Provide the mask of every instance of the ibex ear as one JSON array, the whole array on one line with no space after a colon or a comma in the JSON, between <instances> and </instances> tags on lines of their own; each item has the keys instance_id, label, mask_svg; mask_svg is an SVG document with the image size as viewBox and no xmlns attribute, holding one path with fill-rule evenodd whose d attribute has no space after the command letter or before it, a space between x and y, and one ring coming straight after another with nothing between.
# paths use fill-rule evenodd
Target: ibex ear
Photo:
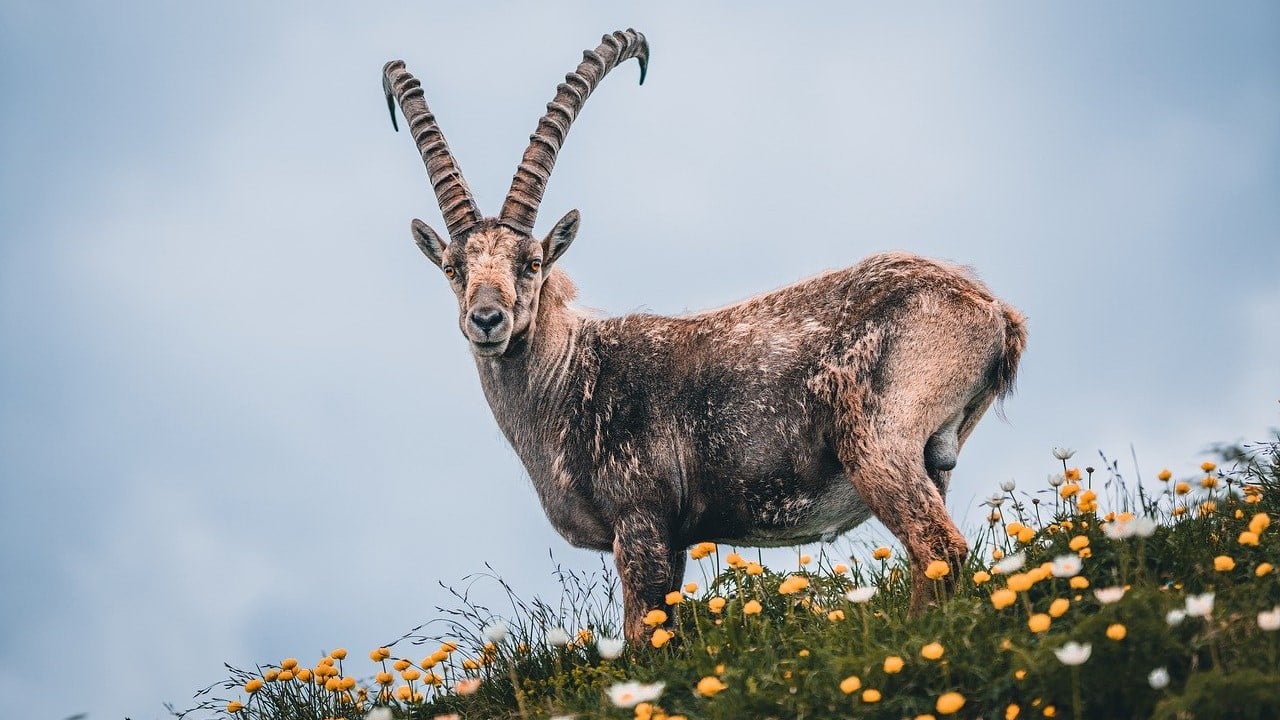
<instances>
[{"instance_id":1,"label":"ibex ear","mask_svg":"<svg viewBox=\"0 0 1280 720\"><path fill-rule=\"evenodd\" d=\"M579 226L580 216L578 210L572 210L557 222L543 242L544 255L543 264L548 267L558 259L567 249L575 237Z\"/></svg>"},{"instance_id":2,"label":"ibex ear","mask_svg":"<svg viewBox=\"0 0 1280 720\"><path fill-rule=\"evenodd\" d=\"M442 266L443 260L443 254L447 246L441 239L436 232L420 219L414 219L411 224L411 228L416 243L425 256L438 266Z\"/></svg>"}]
</instances>

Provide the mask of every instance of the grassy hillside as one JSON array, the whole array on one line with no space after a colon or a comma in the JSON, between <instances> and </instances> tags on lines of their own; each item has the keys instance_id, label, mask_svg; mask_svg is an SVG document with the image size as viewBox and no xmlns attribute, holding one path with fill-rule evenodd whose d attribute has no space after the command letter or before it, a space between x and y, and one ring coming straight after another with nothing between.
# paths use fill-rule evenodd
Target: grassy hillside
<instances>
[{"instance_id":1,"label":"grassy hillside","mask_svg":"<svg viewBox=\"0 0 1280 720\"><path fill-rule=\"evenodd\" d=\"M956 585L951 600L918 618L907 618L908 585L904 557L886 547L852 559L799 556L791 568L763 568L752 553L707 545L693 548L690 575L703 575L653 613L656 624L668 613L675 622L645 647L617 647L618 591L609 572L562 574L566 594L558 605L522 601L507 587L512 606L501 613L473 605L459 592L459 608L386 648L280 662L242 671L202 692L191 717L230 716L240 720L355 718L552 718L862 718L1280 718L1280 521L1280 450L1280 441L1225 450L1223 463L1128 483L1114 469L1075 468L1065 457L1042 486L1001 489L988 501L990 516L961 577L939 576L936 582Z\"/></svg>"}]
</instances>

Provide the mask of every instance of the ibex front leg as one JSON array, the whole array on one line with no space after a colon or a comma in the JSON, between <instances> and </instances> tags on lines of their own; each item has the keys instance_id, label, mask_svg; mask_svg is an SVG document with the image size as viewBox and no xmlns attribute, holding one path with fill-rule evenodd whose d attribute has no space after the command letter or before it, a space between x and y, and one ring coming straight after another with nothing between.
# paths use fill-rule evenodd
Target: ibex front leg
<instances>
[{"instance_id":1,"label":"ibex front leg","mask_svg":"<svg viewBox=\"0 0 1280 720\"><path fill-rule=\"evenodd\" d=\"M649 636L648 628L643 623L643 616L651 609L665 609L664 596L678 585L683 578L676 576L677 564L683 570L683 553L674 548L667 523L656 517L641 513L623 515L615 524L614 553L623 591L624 611L624 633L627 640L636 644L646 641ZM673 562L678 554L681 562Z\"/></svg>"}]
</instances>

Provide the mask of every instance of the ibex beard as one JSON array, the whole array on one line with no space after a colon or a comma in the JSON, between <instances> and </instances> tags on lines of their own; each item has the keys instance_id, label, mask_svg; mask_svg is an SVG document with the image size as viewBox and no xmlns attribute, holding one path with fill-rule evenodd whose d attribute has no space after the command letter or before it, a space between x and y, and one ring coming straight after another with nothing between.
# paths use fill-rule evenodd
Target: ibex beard
<instances>
[{"instance_id":1,"label":"ibex beard","mask_svg":"<svg viewBox=\"0 0 1280 720\"><path fill-rule=\"evenodd\" d=\"M1023 317L961 268L904 253L883 254L718 310L675 318L643 314L596 318L572 307L576 289L557 263L578 234L579 214L571 210L540 240L532 231L544 188L568 127L606 72L631 57L640 60L642 83L649 49L642 34L630 30L608 35L565 80L535 130L498 218L482 216L412 75L397 60L384 67L384 87L393 116L397 100L423 157L448 228L448 242L418 219L411 229L422 252L445 273L458 299L460 329L471 347L484 391L495 418L521 459L553 526L573 545L614 553L624 591L624 633L633 643L647 636L642 617L682 583L687 547L701 540L770 547L831 540L874 515L903 543L911 562L913 612L935 602L938 585L923 575L929 561L944 560L958 570L967 555L966 541L945 510L944 498L959 450L991 403L1010 391L1026 337Z\"/></svg>"}]
</instances>

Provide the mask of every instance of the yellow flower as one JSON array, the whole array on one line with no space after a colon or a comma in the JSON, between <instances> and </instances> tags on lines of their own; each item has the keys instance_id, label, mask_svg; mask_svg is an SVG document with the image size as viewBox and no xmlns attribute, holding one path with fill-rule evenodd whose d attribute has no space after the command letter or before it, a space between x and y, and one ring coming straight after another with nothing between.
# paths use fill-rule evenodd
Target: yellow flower
<instances>
[{"instance_id":1,"label":"yellow flower","mask_svg":"<svg viewBox=\"0 0 1280 720\"><path fill-rule=\"evenodd\" d=\"M841 691L845 694L851 694L861 688L861 681L859 677L855 675L851 675L842 680L839 685Z\"/></svg>"},{"instance_id":2,"label":"yellow flower","mask_svg":"<svg viewBox=\"0 0 1280 720\"><path fill-rule=\"evenodd\" d=\"M863 692L861 698L864 703L875 703L881 700L881 694L878 690L869 688Z\"/></svg>"},{"instance_id":3,"label":"yellow flower","mask_svg":"<svg viewBox=\"0 0 1280 720\"><path fill-rule=\"evenodd\" d=\"M1163 482L1167 482L1172 476L1172 472L1167 468L1163 468L1157 475L1158 479Z\"/></svg>"},{"instance_id":4,"label":"yellow flower","mask_svg":"<svg viewBox=\"0 0 1280 720\"><path fill-rule=\"evenodd\" d=\"M1034 583L1029 575L1025 573L1017 573L1007 578L1007 583L1008 589L1018 592L1024 592L1030 589Z\"/></svg>"},{"instance_id":5,"label":"yellow flower","mask_svg":"<svg viewBox=\"0 0 1280 720\"><path fill-rule=\"evenodd\" d=\"M446 641L441 644L441 650L447 653L451 653L457 650L458 646L457 644L451 641ZM384 657L389 656L389 649L385 652L387 653Z\"/></svg>"},{"instance_id":6,"label":"yellow flower","mask_svg":"<svg viewBox=\"0 0 1280 720\"><path fill-rule=\"evenodd\" d=\"M1184 495L1190 492L1191 487L1188 483L1184 481L1179 481L1175 486L1175 493L1179 495Z\"/></svg>"},{"instance_id":7,"label":"yellow flower","mask_svg":"<svg viewBox=\"0 0 1280 720\"><path fill-rule=\"evenodd\" d=\"M654 631L650 639L651 645L655 648L660 648L667 644L674 635L674 633L666 630L663 628L657 628Z\"/></svg>"},{"instance_id":8,"label":"yellow flower","mask_svg":"<svg viewBox=\"0 0 1280 720\"><path fill-rule=\"evenodd\" d=\"M434 664L447 660L449 653L442 649L433 652L430 657Z\"/></svg>"},{"instance_id":9,"label":"yellow flower","mask_svg":"<svg viewBox=\"0 0 1280 720\"><path fill-rule=\"evenodd\" d=\"M1249 530L1254 533L1259 535L1270 526L1270 519L1268 513L1256 513L1251 519L1249 525Z\"/></svg>"},{"instance_id":10,"label":"yellow flower","mask_svg":"<svg viewBox=\"0 0 1280 720\"><path fill-rule=\"evenodd\" d=\"M727 563L731 568L740 569L746 567L746 562L738 552L729 552L725 558Z\"/></svg>"},{"instance_id":11,"label":"yellow flower","mask_svg":"<svg viewBox=\"0 0 1280 720\"><path fill-rule=\"evenodd\" d=\"M680 603L683 598L681 591L675 590L667 593L664 599L667 605L675 605Z\"/></svg>"},{"instance_id":12,"label":"yellow flower","mask_svg":"<svg viewBox=\"0 0 1280 720\"><path fill-rule=\"evenodd\" d=\"M390 686L394 681L393 677L390 672L382 671L376 675L375 679L378 684L385 686Z\"/></svg>"},{"instance_id":13,"label":"yellow flower","mask_svg":"<svg viewBox=\"0 0 1280 720\"><path fill-rule=\"evenodd\" d=\"M1034 529L1029 527L1024 527L1017 535L1017 539L1020 543L1025 544L1032 542L1036 533Z\"/></svg>"},{"instance_id":14,"label":"yellow flower","mask_svg":"<svg viewBox=\"0 0 1280 720\"><path fill-rule=\"evenodd\" d=\"M1069 482L1061 486L1059 493L1063 499L1069 499L1078 493L1080 489L1078 484Z\"/></svg>"},{"instance_id":15,"label":"yellow flower","mask_svg":"<svg viewBox=\"0 0 1280 720\"><path fill-rule=\"evenodd\" d=\"M844 611L840 609L836 609L829 612L827 616L829 621L833 622L842 621L845 619L845 615Z\"/></svg>"},{"instance_id":16,"label":"yellow flower","mask_svg":"<svg viewBox=\"0 0 1280 720\"><path fill-rule=\"evenodd\" d=\"M1075 482L1079 480L1081 476L1079 468L1070 468L1064 473L1065 479L1069 482Z\"/></svg>"},{"instance_id":17,"label":"yellow flower","mask_svg":"<svg viewBox=\"0 0 1280 720\"><path fill-rule=\"evenodd\" d=\"M1216 469L1216 464L1210 461L1206 461L1201 464L1201 468L1204 472L1209 473Z\"/></svg>"},{"instance_id":18,"label":"yellow flower","mask_svg":"<svg viewBox=\"0 0 1280 720\"><path fill-rule=\"evenodd\" d=\"M341 660L346 658L347 654L347 650L344 648L337 648L330 652L329 657L330 657L336 660Z\"/></svg>"},{"instance_id":19,"label":"yellow flower","mask_svg":"<svg viewBox=\"0 0 1280 720\"><path fill-rule=\"evenodd\" d=\"M799 561L800 565L806 565L812 562L812 557L808 554L801 554L799 557Z\"/></svg>"},{"instance_id":20,"label":"yellow flower","mask_svg":"<svg viewBox=\"0 0 1280 720\"><path fill-rule=\"evenodd\" d=\"M728 686L717 677L713 675L703 677L698 682L695 689L698 694L704 697L711 697L725 690Z\"/></svg>"},{"instance_id":21,"label":"yellow flower","mask_svg":"<svg viewBox=\"0 0 1280 720\"><path fill-rule=\"evenodd\" d=\"M1251 531L1244 531L1239 534L1238 541L1239 545L1256 546L1259 544L1259 538L1257 534Z\"/></svg>"},{"instance_id":22,"label":"yellow flower","mask_svg":"<svg viewBox=\"0 0 1280 720\"><path fill-rule=\"evenodd\" d=\"M1016 592L1005 588L993 592L991 596L991 601L995 609L999 610L1013 604L1016 600Z\"/></svg>"},{"instance_id":23,"label":"yellow flower","mask_svg":"<svg viewBox=\"0 0 1280 720\"><path fill-rule=\"evenodd\" d=\"M278 675L278 680L282 682L286 682L291 681L294 677L294 672L290 670L281 670Z\"/></svg>"},{"instance_id":24,"label":"yellow flower","mask_svg":"<svg viewBox=\"0 0 1280 720\"><path fill-rule=\"evenodd\" d=\"M848 566L842 563L837 563L832 568L834 573L839 574L843 574L847 573L849 569Z\"/></svg>"},{"instance_id":25,"label":"yellow flower","mask_svg":"<svg viewBox=\"0 0 1280 720\"><path fill-rule=\"evenodd\" d=\"M920 714L915 717L914 720L936 720L935 716L931 714Z\"/></svg>"},{"instance_id":26,"label":"yellow flower","mask_svg":"<svg viewBox=\"0 0 1280 720\"><path fill-rule=\"evenodd\" d=\"M262 688L263 684L262 680L255 678L246 682L244 686L244 691L251 694Z\"/></svg>"},{"instance_id":27,"label":"yellow flower","mask_svg":"<svg viewBox=\"0 0 1280 720\"><path fill-rule=\"evenodd\" d=\"M933 580L937 580L949 574L950 568L947 562L940 560L934 560L929 563L925 570L926 577Z\"/></svg>"},{"instance_id":28,"label":"yellow flower","mask_svg":"<svg viewBox=\"0 0 1280 720\"><path fill-rule=\"evenodd\" d=\"M1211 475L1208 475L1201 479L1200 484L1202 488L1211 489L1216 487L1218 483L1217 478Z\"/></svg>"},{"instance_id":29,"label":"yellow flower","mask_svg":"<svg viewBox=\"0 0 1280 720\"><path fill-rule=\"evenodd\" d=\"M1069 548L1073 551L1078 551L1089 546L1090 542L1089 538L1084 535L1075 535L1068 543Z\"/></svg>"},{"instance_id":30,"label":"yellow flower","mask_svg":"<svg viewBox=\"0 0 1280 720\"><path fill-rule=\"evenodd\" d=\"M1172 509L1172 516L1180 516L1186 513L1187 510L1185 506L1178 506Z\"/></svg>"},{"instance_id":31,"label":"yellow flower","mask_svg":"<svg viewBox=\"0 0 1280 720\"><path fill-rule=\"evenodd\" d=\"M683 588L686 593L691 594L696 593L698 589L698 586L696 582L690 582L685 584L684 588Z\"/></svg>"},{"instance_id":32,"label":"yellow flower","mask_svg":"<svg viewBox=\"0 0 1280 720\"><path fill-rule=\"evenodd\" d=\"M1127 628L1122 624L1116 623L1108 626L1106 630L1107 637L1115 641L1121 641L1127 636Z\"/></svg>"},{"instance_id":33,"label":"yellow flower","mask_svg":"<svg viewBox=\"0 0 1280 720\"><path fill-rule=\"evenodd\" d=\"M784 595L793 594L808 587L810 583L806 577L799 575L790 575L780 585L778 592Z\"/></svg>"},{"instance_id":34,"label":"yellow flower","mask_svg":"<svg viewBox=\"0 0 1280 720\"><path fill-rule=\"evenodd\" d=\"M991 575L985 571L979 570L973 574L973 581L975 585L980 585L987 582L991 579Z\"/></svg>"},{"instance_id":35,"label":"yellow flower","mask_svg":"<svg viewBox=\"0 0 1280 720\"><path fill-rule=\"evenodd\" d=\"M889 656L884 660L883 667L884 672L888 674L897 674L904 668L904 660L898 656Z\"/></svg>"},{"instance_id":36,"label":"yellow flower","mask_svg":"<svg viewBox=\"0 0 1280 720\"><path fill-rule=\"evenodd\" d=\"M655 627L663 624L667 621L668 617L667 613L660 609L652 609L642 619L643 624L649 627Z\"/></svg>"},{"instance_id":37,"label":"yellow flower","mask_svg":"<svg viewBox=\"0 0 1280 720\"><path fill-rule=\"evenodd\" d=\"M891 549L885 546L882 546L875 549L873 553L873 558L882 560L887 559L891 556Z\"/></svg>"},{"instance_id":38,"label":"yellow flower","mask_svg":"<svg viewBox=\"0 0 1280 720\"><path fill-rule=\"evenodd\" d=\"M1042 633L1049 630L1051 623L1051 619L1048 614L1038 613L1030 616L1028 620L1028 626L1031 632L1036 633Z\"/></svg>"},{"instance_id":39,"label":"yellow flower","mask_svg":"<svg viewBox=\"0 0 1280 720\"><path fill-rule=\"evenodd\" d=\"M421 676L421 673L416 668L410 667L401 672L401 676L405 681L410 682L418 680Z\"/></svg>"},{"instance_id":40,"label":"yellow flower","mask_svg":"<svg viewBox=\"0 0 1280 720\"><path fill-rule=\"evenodd\" d=\"M711 542L700 542L693 546L689 552L691 559L699 560L713 554L716 550L716 544Z\"/></svg>"},{"instance_id":41,"label":"yellow flower","mask_svg":"<svg viewBox=\"0 0 1280 720\"><path fill-rule=\"evenodd\" d=\"M229 701L226 707L226 711L229 713L234 713L238 712L243 709L244 706L240 701Z\"/></svg>"},{"instance_id":42,"label":"yellow flower","mask_svg":"<svg viewBox=\"0 0 1280 720\"><path fill-rule=\"evenodd\" d=\"M1267 562L1263 562L1258 565L1255 571L1256 577L1262 577L1273 571L1273 565Z\"/></svg>"},{"instance_id":43,"label":"yellow flower","mask_svg":"<svg viewBox=\"0 0 1280 720\"><path fill-rule=\"evenodd\" d=\"M1014 673L1015 679L1019 681L1024 680L1028 672L1024 669L1017 669Z\"/></svg>"},{"instance_id":44,"label":"yellow flower","mask_svg":"<svg viewBox=\"0 0 1280 720\"><path fill-rule=\"evenodd\" d=\"M296 658L289 657L283 660L280 665L280 669L285 670L293 670L298 666L298 662Z\"/></svg>"},{"instance_id":45,"label":"yellow flower","mask_svg":"<svg viewBox=\"0 0 1280 720\"><path fill-rule=\"evenodd\" d=\"M1214 567L1217 572L1227 572L1233 570L1235 566L1235 560L1229 556L1223 555L1214 558Z\"/></svg>"},{"instance_id":46,"label":"yellow flower","mask_svg":"<svg viewBox=\"0 0 1280 720\"><path fill-rule=\"evenodd\" d=\"M746 574L753 576L758 576L764 574L764 569L762 565L756 562L748 562L746 565Z\"/></svg>"},{"instance_id":47,"label":"yellow flower","mask_svg":"<svg viewBox=\"0 0 1280 720\"><path fill-rule=\"evenodd\" d=\"M402 685L396 689L395 694L396 698L402 701L407 701L411 699L412 695L412 688L407 685Z\"/></svg>"},{"instance_id":48,"label":"yellow flower","mask_svg":"<svg viewBox=\"0 0 1280 720\"><path fill-rule=\"evenodd\" d=\"M263 674L263 679L268 682L273 682L277 680L279 671L274 668L266 670Z\"/></svg>"},{"instance_id":49,"label":"yellow flower","mask_svg":"<svg viewBox=\"0 0 1280 720\"><path fill-rule=\"evenodd\" d=\"M939 642L933 642L923 646L920 653L922 657L931 660L936 660L941 658L944 653L944 648Z\"/></svg>"},{"instance_id":50,"label":"yellow flower","mask_svg":"<svg viewBox=\"0 0 1280 720\"><path fill-rule=\"evenodd\" d=\"M744 606L743 611L744 615L754 615L762 612L762 606L757 600L749 600Z\"/></svg>"},{"instance_id":51,"label":"yellow flower","mask_svg":"<svg viewBox=\"0 0 1280 720\"><path fill-rule=\"evenodd\" d=\"M952 691L942 695L937 699L935 707L938 713L944 715L952 714L957 712L965 705L965 699L960 693Z\"/></svg>"},{"instance_id":52,"label":"yellow flower","mask_svg":"<svg viewBox=\"0 0 1280 720\"><path fill-rule=\"evenodd\" d=\"M396 659L393 664L393 668L397 671L402 671L409 667L410 662L404 659Z\"/></svg>"},{"instance_id":53,"label":"yellow flower","mask_svg":"<svg viewBox=\"0 0 1280 720\"><path fill-rule=\"evenodd\" d=\"M1012 521L1007 524L1005 529L1008 537L1016 537L1026 526L1017 521Z\"/></svg>"},{"instance_id":54,"label":"yellow flower","mask_svg":"<svg viewBox=\"0 0 1280 720\"><path fill-rule=\"evenodd\" d=\"M807 657L811 654L809 650L807 649L801 649L798 653L799 658L800 657Z\"/></svg>"},{"instance_id":55,"label":"yellow flower","mask_svg":"<svg viewBox=\"0 0 1280 720\"><path fill-rule=\"evenodd\" d=\"M722 597L716 596L708 600L707 604L709 610L713 613L718 614L722 611L726 604L726 599Z\"/></svg>"},{"instance_id":56,"label":"yellow flower","mask_svg":"<svg viewBox=\"0 0 1280 720\"><path fill-rule=\"evenodd\" d=\"M1058 598L1053 601L1048 609L1048 613L1051 617L1056 618L1060 617L1068 611L1070 603L1068 599L1062 598Z\"/></svg>"},{"instance_id":57,"label":"yellow flower","mask_svg":"<svg viewBox=\"0 0 1280 720\"><path fill-rule=\"evenodd\" d=\"M1048 705L1043 709L1042 714L1047 718L1052 718L1056 716L1056 707L1052 705Z\"/></svg>"},{"instance_id":58,"label":"yellow flower","mask_svg":"<svg viewBox=\"0 0 1280 720\"><path fill-rule=\"evenodd\" d=\"M310 682L312 678L312 671L307 668L299 668L296 673L296 678L303 682Z\"/></svg>"},{"instance_id":59,"label":"yellow flower","mask_svg":"<svg viewBox=\"0 0 1280 720\"><path fill-rule=\"evenodd\" d=\"M1006 708L1004 716L1005 720L1016 720L1020 712L1020 707L1016 704L1009 704Z\"/></svg>"},{"instance_id":60,"label":"yellow flower","mask_svg":"<svg viewBox=\"0 0 1280 720\"><path fill-rule=\"evenodd\" d=\"M993 560L997 560L1003 559L1004 555L1003 551L999 548L995 548L992 552L992 556Z\"/></svg>"}]
</instances>

